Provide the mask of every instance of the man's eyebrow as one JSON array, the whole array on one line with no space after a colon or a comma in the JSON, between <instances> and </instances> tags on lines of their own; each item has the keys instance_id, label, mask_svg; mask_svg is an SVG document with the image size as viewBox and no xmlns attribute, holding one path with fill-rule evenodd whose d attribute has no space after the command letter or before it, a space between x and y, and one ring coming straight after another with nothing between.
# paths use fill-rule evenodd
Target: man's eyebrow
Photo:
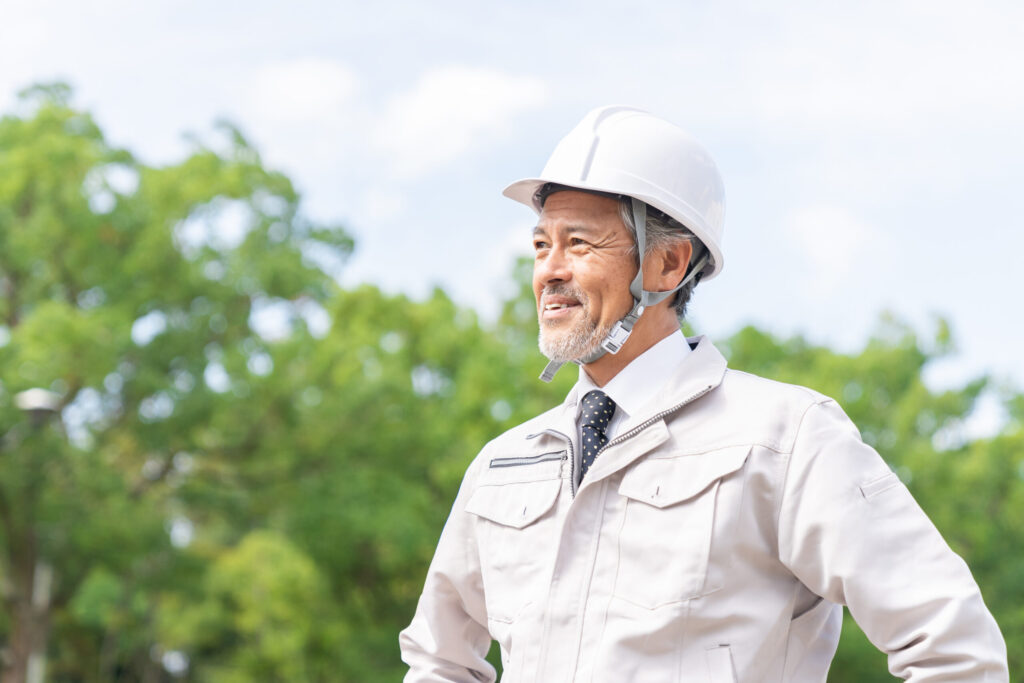
<instances>
[{"instance_id":1,"label":"man's eyebrow","mask_svg":"<svg viewBox=\"0 0 1024 683\"><path fill-rule=\"evenodd\" d=\"M565 226L559 230L562 232L571 234L580 233L590 235L596 234L601 232L601 229L597 227L583 224ZM532 232L533 236L544 235L548 235L548 230L539 225L534 227Z\"/></svg>"}]
</instances>

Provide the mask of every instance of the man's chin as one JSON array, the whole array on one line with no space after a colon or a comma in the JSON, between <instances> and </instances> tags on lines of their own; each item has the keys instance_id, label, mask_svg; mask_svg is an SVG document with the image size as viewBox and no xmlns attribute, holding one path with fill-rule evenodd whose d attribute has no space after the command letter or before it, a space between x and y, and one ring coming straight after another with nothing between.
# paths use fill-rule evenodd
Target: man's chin
<instances>
[{"instance_id":1,"label":"man's chin","mask_svg":"<svg viewBox=\"0 0 1024 683\"><path fill-rule=\"evenodd\" d=\"M593 331L586 335L574 334L570 332L555 334L542 328L539 337L539 348L542 354L550 360L564 363L576 361L588 357L597 351L607 332Z\"/></svg>"}]
</instances>

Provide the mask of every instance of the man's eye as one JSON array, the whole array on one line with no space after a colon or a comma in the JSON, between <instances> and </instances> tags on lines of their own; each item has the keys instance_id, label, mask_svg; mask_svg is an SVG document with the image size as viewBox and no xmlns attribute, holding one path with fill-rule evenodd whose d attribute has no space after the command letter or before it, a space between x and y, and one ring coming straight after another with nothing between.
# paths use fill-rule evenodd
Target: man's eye
<instances>
[{"instance_id":1,"label":"man's eye","mask_svg":"<svg viewBox=\"0 0 1024 683\"><path fill-rule=\"evenodd\" d=\"M540 251L548 248L548 244L547 242L536 240L538 241L534 241L534 247L535 251Z\"/></svg>"},{"instance_id":2,"label":"man's eye","mask_svg":"<svg viewBox=\"0 0 1024 683\"><path fill-rule=\"evenodd\" d=\"M570 238L570 246L578 246L585 245L588 243L584 239L580 238Z\"/></svg>"}]
</instances>

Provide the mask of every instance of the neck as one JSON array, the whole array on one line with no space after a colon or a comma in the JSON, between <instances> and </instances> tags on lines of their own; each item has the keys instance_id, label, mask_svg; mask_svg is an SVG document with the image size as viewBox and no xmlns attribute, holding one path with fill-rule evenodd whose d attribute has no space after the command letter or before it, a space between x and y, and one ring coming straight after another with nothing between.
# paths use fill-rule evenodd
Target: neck
<instances>
[{"instance_id":1,"label":"neck","mask_svg":"<svg viewBox=\"0 0 1024 683\"><path fill-rule=\"evenodd\" d=\"M648 313L660 312L655 309L644 314L634 327L632 334L617 354L606 354L597 360L583 366L587 374L596 386L603 387L623 369L640 355L671 334L679 330L679 323L673 312L671 316L660 315L648 317Z\"/></svg>"}]
</instances>

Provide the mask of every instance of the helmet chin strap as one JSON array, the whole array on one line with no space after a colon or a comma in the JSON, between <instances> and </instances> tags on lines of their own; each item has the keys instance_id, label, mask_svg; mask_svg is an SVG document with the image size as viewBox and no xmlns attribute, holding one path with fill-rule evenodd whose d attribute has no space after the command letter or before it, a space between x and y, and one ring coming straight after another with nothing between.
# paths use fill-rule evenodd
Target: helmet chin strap
<instances>
[{"instance_id":1,"label":"helmet chin strap","mask_svg":"<svg viewBox=\"0 0 1024 683\"><path fill-rule=\"evenodd\" d=\"M708 260L708 254L691 268L685 278L672 289L664 292L652 292L643 289L643 259L646 247L646 204L642 201L631 197L631 205L636 235L637 248L640 255L640 266L636 275L629 286L635 303L629 313L615 324L595 351L588 356L572 361L578 365L588 364L596 361L607 353L616 354L626 342L631 334L635 324L647 308L660 302L672 295L701 273ZM550 360L539 378L545 382L550 382L565 362Z\"/></svg>"}]
</instances>

